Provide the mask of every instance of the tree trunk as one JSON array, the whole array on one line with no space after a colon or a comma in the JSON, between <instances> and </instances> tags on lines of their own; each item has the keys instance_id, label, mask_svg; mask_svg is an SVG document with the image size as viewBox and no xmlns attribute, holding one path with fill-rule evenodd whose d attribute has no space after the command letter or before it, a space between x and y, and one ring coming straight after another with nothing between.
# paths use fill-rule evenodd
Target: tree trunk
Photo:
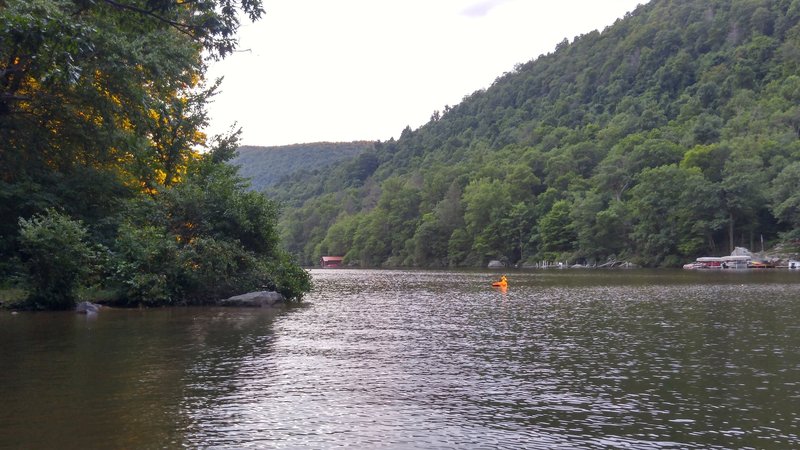
<instances>
[{"instance_id":1,"label":"tree trunk","mask_svg":"<svg viewBox=\"0 0 800 450\"><path fill-rule=\"evenodd\" d=\"M729 213L729 251L732 253L734 250L734 217L733 212Z\"/></svg>"},{"instance_id":2,"label":"tree trunk","mask_svg":"<svg viewBox=\"0 0 800 450\"><path fill-rule=\"evenodd\" d=\"M707 236L709 244L710 249L712 254L716 254L717 250L715 241L713 235L714 234L708 233Z\"/></svg>"}]
</instances>

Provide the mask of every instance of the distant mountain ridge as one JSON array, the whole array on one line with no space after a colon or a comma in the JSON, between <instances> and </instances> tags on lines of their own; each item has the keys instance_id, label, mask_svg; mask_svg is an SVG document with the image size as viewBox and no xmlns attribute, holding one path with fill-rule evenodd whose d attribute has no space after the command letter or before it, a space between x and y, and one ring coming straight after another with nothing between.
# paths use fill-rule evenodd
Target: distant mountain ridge
<instances>
[{"instance_id":1,"label":"distant mountain ridge","mask_svg":"<svg viewBox=\"0 0 800 450\"><path fill-rule=\"evenodd\" d=\"M310 171L323 168L341 160L353 158L374 146L374 142L368 141L334 143L330 142L322 142L281 146L243 146L239 147L236 157L231 160L230 164L239 167L239 175L251 181L251 190L262 191L278 183L281 179L291 177L291 175L303 170Z\"/></svg>"}]
</instances>

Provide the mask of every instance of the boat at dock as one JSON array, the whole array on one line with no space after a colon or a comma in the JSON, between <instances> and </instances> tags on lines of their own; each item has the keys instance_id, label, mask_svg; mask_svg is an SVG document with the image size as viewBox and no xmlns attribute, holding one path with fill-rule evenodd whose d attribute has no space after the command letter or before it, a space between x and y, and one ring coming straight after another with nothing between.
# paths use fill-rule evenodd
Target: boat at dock
<instances>
[{"instance_id":1,"label":"boat at dock","mask_svg":"<svg viewBox=\"0 0 800 450\"><path fill-rule=\"evenodd\" d=\"M775 265L767 261L754 260L752 256L746 255L733 255L729 256L702 256L693 262L684 265L683 268L691 270L724 269L758 269L775 267Z\"/></svg>"},{"instance_id":2,"label":"boat at dock","mask_svg":"<svg viewBox=\"0 0 800 450\"><path fill-rule=\"evenodd\" d=\"M696 259L696 261L684 265L683 268L691 270L722 269L748 269L753 260L750 256L742 255L730 255L732 256L716 257L700 257Z\"/></svg>"}]
</instances>

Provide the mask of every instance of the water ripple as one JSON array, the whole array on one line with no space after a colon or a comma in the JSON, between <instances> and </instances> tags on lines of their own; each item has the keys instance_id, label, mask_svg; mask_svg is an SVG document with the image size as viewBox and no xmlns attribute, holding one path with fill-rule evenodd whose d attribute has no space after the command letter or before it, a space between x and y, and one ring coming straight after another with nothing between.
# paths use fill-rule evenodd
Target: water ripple
<instances>
[{"instance_id":1,"label":"water ripple","mask_svg":"<svg viewBox=\"0 0 800 450\"><path fill-rule=\"evenodd\" d=\"M637 448L800 448L800 304L797 300L800 273L765 271L758 273L698 273L654 271L583 271L509 272L510 287L505 293L488 286L500 274L488 272L313 270L316 289L302 306L283 310L192 308L105 311L93 320L67 313L0 315L0 448L359 448L404 449Z\"/></svg>"},{"instance_id":2,"label":"water ripple","mask_svg":"<svg viewBox=\"0 0 800 450\"><path fill-rule=\"evenodd\" d=\"M308 300L309 306L277 320L269 351L239 363L236 392L219 400L217 409L192 411L197 428L190 429L190 443L201 445L307 448L350 446L372 448L605 448L609 447L664 448L788 447L800 445L797 435L798 416L794 406L798 393L798 307L785 296L797 287L778 284L737 286L724 279L718 284L687 282L633 285L619 278L599 284L546 279L541 273L512 277L512 289L504 293L487 288L490 273L314 271L317 290Z\"/></svg>"}]
</instances>

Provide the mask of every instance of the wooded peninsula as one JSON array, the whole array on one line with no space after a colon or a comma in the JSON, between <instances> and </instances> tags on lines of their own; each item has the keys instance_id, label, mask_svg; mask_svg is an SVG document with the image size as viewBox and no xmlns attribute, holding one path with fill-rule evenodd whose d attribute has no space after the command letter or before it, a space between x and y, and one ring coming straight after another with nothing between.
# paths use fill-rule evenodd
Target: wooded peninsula
<instances>
[{"instance_id":1,"label":"wooded peninsula","mask_svg":"<svg viewBox=\"0 0 800 450\"><path fill-rule=\"evenodd\" d=\"M65 309L73 307L80 288L107 293L108 300L120 305L204 304L254 289L271 289L290 299L299 297L311 287L309 277L278 243L276 204L261 194L246 190L247 184L227 162L237 152L239 131L208 138L201 131L208 122L205 107L220 82L204 80L207 61L225 57L235 50L240 18L257 21L263 13L261 0L210 0L201 2L165 0L0 0L0 288L24 290L21 306L37 309Z\"/></svg>"}]
</instances>

